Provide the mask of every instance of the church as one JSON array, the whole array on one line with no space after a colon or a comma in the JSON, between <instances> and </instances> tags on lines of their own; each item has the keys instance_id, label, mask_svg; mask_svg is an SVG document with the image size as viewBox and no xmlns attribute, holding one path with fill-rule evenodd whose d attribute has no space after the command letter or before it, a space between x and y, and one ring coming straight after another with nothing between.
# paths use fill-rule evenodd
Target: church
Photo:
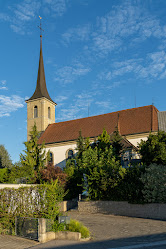
<instances>
[{"instance_id":1,"label":"church","mask_svg":"<svg viewBox=\"0 0 166 249\"><path fill-rule=\"evenodd\" d=\"M42 34L40 37L40 52L38 72L36 88L31 98L26 100L27 106L27 140L31 139L30 138L29 134L35 122L38 130L41 134L38 141L39 144L45 143L46 151L50 151L50 159L53 164L62 168L64 167L68 158L72 158L76 152L76 141L79 135L80 129L84 138L89 137L92 143L102 132L104 127L110 136L114 131L117 126L120 134L123 138L122 142L126 150L123 156L123 162L128 164L132 160L137 160L141 158L138 152L138 144L141 140L146 140L149 134L155 134L160 130L166 131L166 111L159 112L157 108L152 105L129 109L119 111L110 113L62 122L55 123L55 111L56 103L51 98L47 89L45 77L43 56L42 51Z\"/></svg>"}]
</instances>

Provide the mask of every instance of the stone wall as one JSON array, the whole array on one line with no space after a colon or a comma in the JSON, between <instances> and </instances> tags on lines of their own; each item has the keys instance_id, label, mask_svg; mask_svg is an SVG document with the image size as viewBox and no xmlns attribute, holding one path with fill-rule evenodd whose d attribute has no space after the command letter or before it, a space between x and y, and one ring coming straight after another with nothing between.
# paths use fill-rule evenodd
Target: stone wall
<instances>
[{"instance_id":1,"label":"stone wall","mask_svg":"<svg viewBox=\"0 0 166 249\"><path fill-rule=\"evenodd\" d=\"M94 213L112 214L113 215L126 216L131 217L146 218L157 219L166 220L166 204L130 204L127 202L104 201L79 201L78 204L78 208L79 212Z\"/></svg>"},{"instance_id":2,"label":"stone wall","mask_svg":"<svg viewBox=\"0 0 166 249\"><path fill-rule=\"evenodd\" d=\"M77 200L72 200L68 201L64 201L60 202L60 206L59 204L60 207L60 211L62 212L65 212L76 207L77 205Z\"/></svg>"}]
</instances>

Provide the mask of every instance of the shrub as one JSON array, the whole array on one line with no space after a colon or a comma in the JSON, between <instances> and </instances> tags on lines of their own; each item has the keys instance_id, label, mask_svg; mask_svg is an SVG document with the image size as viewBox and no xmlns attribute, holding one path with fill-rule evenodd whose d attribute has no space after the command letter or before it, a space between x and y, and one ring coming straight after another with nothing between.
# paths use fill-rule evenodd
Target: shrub
<instances>
[{"instance_id":1,"label":"shrub","mask_svg":"<svg viewBox=\"0 0 166 249\"><path fill-rule=\"evenodd\" d=\"M151 164L145 168L145 172L141 177L141 181L143 182L144 186L143 192L143 196L145 200L145 202L152 203L166 203L166 167L163 165Z\"/></svg>"},{"instance_id":2,"label":"shrub","mask_svg":"<svg viewBox=\"0 0 166 249\"><path fill-rule=\"evenodd\" d=\"M81 238L86 238L90 237L90 232L88 228L86 227L80 222L76 220L71 219L69 224L68 224L66 228L68 228L66 229L72 232L80 232L81 234Z\"/></svg>"},{"instance_id":3,"label":"shrub","mask_svg":"<svg viewBox=\"0 0 166 249\"><path fill-rule=\"evenodd\" d=\"M55 181L57 178L59 182L63 185L67 184L66 183L66 180L67 176L62 170L61 168L57 166L56 168L52 163L48 163L47 167L46 168L41 170L40 172L42 181L44 182L48 182L50 183L51 181Z\"/></svg>"}]
</instances>

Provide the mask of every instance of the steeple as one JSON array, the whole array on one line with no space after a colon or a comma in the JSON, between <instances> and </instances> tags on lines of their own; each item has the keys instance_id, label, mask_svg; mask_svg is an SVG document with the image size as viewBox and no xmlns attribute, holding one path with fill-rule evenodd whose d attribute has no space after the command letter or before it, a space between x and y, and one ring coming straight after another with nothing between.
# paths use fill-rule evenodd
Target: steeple
<instances>
[{"instance_id":1,"label":"steeple","mask_svg":"<svg viewBox=\"0 0 166 249\"><path fill-rule=\"evenodd\" d=\"M43 59L42 48L42 31L43 31L41 27L41 16L40 19L40 27L39 25L40 31L40 52L39 63L37 81L36 87L35 91L30 99L26 100L27 106L27 137L28 141L30 138L30 131L31 131L34 124L36 123L37 129L39 132L43 132L47 127L50 123L51 124L55 122L55 108L56 104L51 98L47 90L45 76Z\"/></svg>"},{"instance_id":2,"label":"steeple","mask_svg":"<svg viewBox=\"0 0 166 249\"><path fill-rule=\"evenodd\" d=\"M39 61L38 74L36 88L34 93L30 99L27 100L32 100L37 99L43 97L47 98L49 100L54 103L55 103L51 98L49 95L48 91L47 90L45 77L44 66L42 50L42 35L40 35L40 54Z\"/></svg>"}]
</instances>

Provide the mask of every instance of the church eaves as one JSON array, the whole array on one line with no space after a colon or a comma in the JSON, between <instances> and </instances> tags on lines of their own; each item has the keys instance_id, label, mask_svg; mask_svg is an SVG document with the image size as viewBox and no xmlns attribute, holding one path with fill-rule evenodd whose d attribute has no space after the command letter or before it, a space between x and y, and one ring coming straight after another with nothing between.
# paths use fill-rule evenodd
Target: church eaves
<instances>
[{"instance_id":1,"label":"church eaves","mask_svg":"<svg viewBox=\"0 0 166 249\"><path fill-rule=\"evenodd\" d=\"M39 61L38 74L36 88L34 93L31 98L26 101L28 101L44 97L46 98L55 104L56 104L51 98L49 95L48 91L47 90L46 82L45 77L44 66L42 50L42 38L41 36L40 47L40 54Z\"/></svg>"}]
</instances>

